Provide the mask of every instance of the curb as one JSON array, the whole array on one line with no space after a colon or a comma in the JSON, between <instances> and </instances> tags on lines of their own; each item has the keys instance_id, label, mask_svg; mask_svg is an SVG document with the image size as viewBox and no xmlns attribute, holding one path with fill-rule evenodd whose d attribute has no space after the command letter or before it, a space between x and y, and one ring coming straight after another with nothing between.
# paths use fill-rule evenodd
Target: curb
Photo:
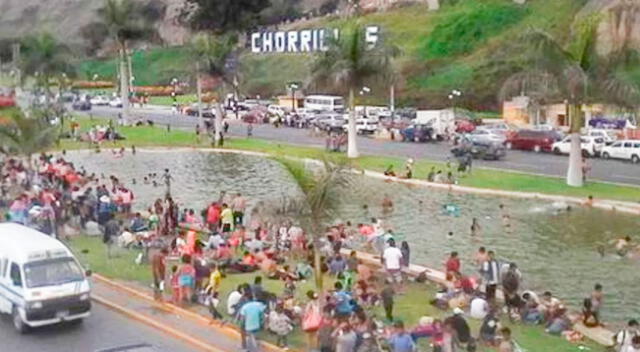
<instances>
[{"instance_id":1,"label":"curb","mask_svg":"<svg viewBox=\"0 0 640 352\"><path fill-rule=\"evenodd\" d=\"M173 313L186 317L198 323L206 325L210 328L229 337L239 341L241 336L240 332L238 330L228 326L222 327L210 325L211 320L202 315L166 302L159 302L149 295L126 285L98 274L94 273L92 278L116 289L138 297L156 305L159 305ZM281 352L283 350L275 345L264 341L260 341L260 345L265 351L272 352ZM290 348L289 351L298 352L297 350Z\"/></svg>"},{"instance_id":2,"label":"curb","mask_svg":"<svg viewBox=\"0 0 640 352\"><path fill-rule=\"evenodd\" d=\"M129 309L125 308L98 295L92 294L91 296L92 300L110 309L142 323L148 325L165 333L175 338L194 346L203 351L212 352L231 352L213 346L207 343L192 337L182 332L149 318Z\"/></svg>"}]
</instances>

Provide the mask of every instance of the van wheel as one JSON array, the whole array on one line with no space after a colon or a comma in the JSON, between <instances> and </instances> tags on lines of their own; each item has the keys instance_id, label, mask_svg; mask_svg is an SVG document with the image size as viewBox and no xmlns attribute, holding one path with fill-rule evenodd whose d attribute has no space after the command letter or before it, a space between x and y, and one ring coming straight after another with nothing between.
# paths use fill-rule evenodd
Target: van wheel
<instances>
[{"instance_id":1,"label":"van wheel","mask_svg":"<svg viewBox=\"0 0 640 352\"><path fill-rule=\"evenodd\" d=\"M632 163L636 164L640 163L640 157L637 155L632 155L631 160Z\"/></svg>"},{"instance_id":2,"label":"van wheel","mask_svg":"<svg viewBox=\"0 0 640 352\"><path fill-rule=\"evenodd\" d=\"M14 307L12 311L12 320L14 327L20 334L24 334L28 332L28 325L25 324L21 317L19 313L18 308Z\"/></svg>"},{"instance_id":3,"label":"van wheel","mask_svg":"<svg viewBox=\"0 0 640 352\"><path fill-rule=\"evenodd\" d=\"M610 157L609 153L608 152L604 152L602 155L603 159L609 159Z\"/></svg>"},{"instance_id":4,"label":"van wheel","mask_svg":"<svg viewBox=\"0 0 640 352\"><path fill-rule=\"evenodd\" d=\"M533 149L534 152L539 153L541 151L541 147L539 145L535 145Z\"/></svg>"},{"instance_id":5,"label":"van wheel","mask_svg":"<svg viewBox=\"0 0 640 352\"><path fill-rule=\"evenodd\" d=\"M554 154L558 155L562 154L561 153L560 149L556 147L556 148L553 149Z\"/></svg>"}]
</instances>

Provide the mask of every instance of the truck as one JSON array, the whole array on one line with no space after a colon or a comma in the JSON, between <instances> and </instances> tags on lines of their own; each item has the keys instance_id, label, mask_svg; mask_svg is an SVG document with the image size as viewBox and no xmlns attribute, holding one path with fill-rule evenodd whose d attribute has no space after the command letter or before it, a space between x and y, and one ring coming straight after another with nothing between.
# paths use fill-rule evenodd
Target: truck
<instances>
[{"instance_id":1,"label":"truck","mask_svg":"<svg viewBox=\"0 0 640 352\"><path fill-rule=\"evenodd\" d=\"M416 125L429 126L432 130L431 140L444 140L451 134L455 132L456 128L455 123L455 113L450 109L446 109L442 110L418 110L416 113L416 117L413 122Z\"/></svg>"}]
</instances>

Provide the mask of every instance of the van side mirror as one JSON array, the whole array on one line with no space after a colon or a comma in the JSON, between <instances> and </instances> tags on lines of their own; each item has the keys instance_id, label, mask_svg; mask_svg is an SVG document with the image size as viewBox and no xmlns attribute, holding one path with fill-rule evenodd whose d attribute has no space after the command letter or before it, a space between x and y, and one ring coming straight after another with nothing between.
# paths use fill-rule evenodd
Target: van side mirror
<instances>
[{"instance_id":1,"label":"van side mirror","mask_svg":"<svg viewBox=\"0 0 640 352\"><path fill-rule=\"evenodd\" d=\"M86 277L90 277L92 274L92 270L89 269L85 271L85 275Z\"/></svg>"}]
</instances>

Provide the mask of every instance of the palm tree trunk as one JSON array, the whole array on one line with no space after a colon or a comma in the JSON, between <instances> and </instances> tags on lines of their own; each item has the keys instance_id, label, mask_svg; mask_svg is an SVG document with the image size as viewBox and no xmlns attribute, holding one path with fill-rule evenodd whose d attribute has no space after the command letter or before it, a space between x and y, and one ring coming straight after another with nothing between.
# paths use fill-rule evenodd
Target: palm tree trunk
<instances>
[{"instance_id":1,"label":"palm tree trunk","mask_svg":"<svg viewBox=\"0 0 640 352\"><path fill-rule=\"evenodd\" d=\"M580 106L576 104L571 104L568 108L569 115L571 123L570 131L571 135L571 142L568 168L567 175L567 185L575 187L583 187L583 177L581 148L580 135L581 122L580 111Z\"/></svg>"},{"instance_id":2,"label":"palm tree trunk","mask_svg":"<svg viewBox=\"0 0 640 352\"><path fill-rule=\"evenodd\" d=\"M348 122L348 141L347 158L355 158L359 157L359 153L357 147L356 132L356 121L355 102L354 89L350 87L349 94L349 102L350 112Z\"/></svg>"},{"instance_id":3,"label":"palm tree trunk","mask_svg":"<svg viewBox=\"0 0 640 352\"><path fill-rule=\"evenodd\" d=\"M215 107L216 110L214 126L215 130L214 141L215 146L220 146L220 143L222 135L222 127L223 123L222 122L223 116L222 101L221 96L222 98L222 93L220 92L220 88L218 88L218 92Z\"/></svg>"},{"instance_id":4,"label":"palm tree trunk","mask_svg":"<svg viewBox=\"0 0 640 352\"><path fill-rule=\"evenodd\" d=\"M322 292L323 288L323 276L321 268L321 257L319 251L318 244L320 243L314 243L314 252L313 250L314 258L314 276L316 288L318 292ZM313 241L316 242L318 241Z\"/></svg>"},{"instance_id":5,"label":"palm tree trunk","mask_svg":"<svg viewBox=\"0 0 640 352\"><path fill-rule=\"evenodd\" d=\"M199 62L196 62L196 85L197 93L198 115L198 124L200 128L204 130L204 123L202 113L202 92L201 81L200 66Z\"/></svg>"},{"instance_id":6,"label":"palm tree trunk","mask_svg":"<svg viewBox=\"0 0 640 352\"><path fill-rule=\"evenodd\" d=\"M130 109L129 98L129 76L128 63L125 43L121 43L120 48L120 94L122 102L122 117L125 125L129 124Z\"/></svg>"}]
</instances>

